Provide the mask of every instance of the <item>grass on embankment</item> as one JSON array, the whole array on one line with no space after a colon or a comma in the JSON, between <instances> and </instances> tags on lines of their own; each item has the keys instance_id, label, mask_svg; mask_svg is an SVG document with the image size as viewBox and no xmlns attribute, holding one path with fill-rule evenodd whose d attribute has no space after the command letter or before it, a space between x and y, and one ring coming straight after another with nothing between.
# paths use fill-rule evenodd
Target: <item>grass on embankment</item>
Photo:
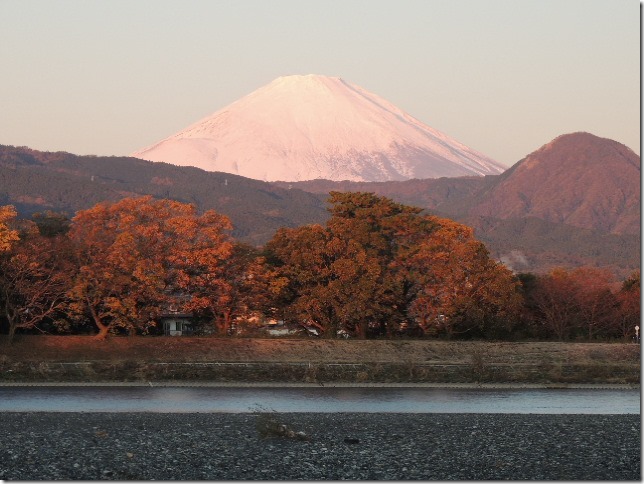
<instances>
[{"instance_id":1,"label":"grass on embankment","mask_svg":"<svg viewBox=\"0 0 644 484\"><path fill-rule=\"evenodd\" d=\"M0 381L173 381L334 382L534 383L639 383L640 369L640 345L615 343L501 342L486 342L418 340L353 340L180 337L112 337L102 342L89 336L30 336L22 335L9 346L0 336Z\"/></svg>"}]
</instances>

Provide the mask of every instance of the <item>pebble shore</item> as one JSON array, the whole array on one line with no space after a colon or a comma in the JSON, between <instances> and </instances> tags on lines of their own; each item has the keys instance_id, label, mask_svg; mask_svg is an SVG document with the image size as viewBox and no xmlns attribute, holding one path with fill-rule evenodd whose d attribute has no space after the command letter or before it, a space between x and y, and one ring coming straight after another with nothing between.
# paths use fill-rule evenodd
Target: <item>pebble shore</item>
<instances>
[{"instance_id":1,"label":"pebble shore","mask_svg":"<svg viewBox=\"0 0 644 484\"><path fill-rule=\"evenodd\" d=\"M306 413L289 414L75 413L9 413L0 416L0 479L7 480L397 480L641 480L640 415L529 415L507 414L376 414L356 413L334 414ZM306 435L306 439L262 435L258 427L268 417Z\"/></svg>"}]
</instances>

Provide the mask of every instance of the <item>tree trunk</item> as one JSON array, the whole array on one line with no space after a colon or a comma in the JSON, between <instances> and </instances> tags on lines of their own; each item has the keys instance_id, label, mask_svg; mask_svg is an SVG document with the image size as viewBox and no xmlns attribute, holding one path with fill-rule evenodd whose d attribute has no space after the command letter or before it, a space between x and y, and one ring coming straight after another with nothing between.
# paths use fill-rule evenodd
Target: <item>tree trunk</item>
<instances>
[{"instance_id":1,"label":"tree trunk","mask_svg":"<svg viewBox=\"0 0 644 484\"><path fill-rule=\"evenodd\" d=\"M367 327L367 323L363 321L360 322L356 324L356 334L359 340L360 339L366 339Z\"/></svg>"},{"instance_id":2,"label":"tree trunk","mask_svg":"<svg viewBox=\"0 0 644 484\"><path fill-rule=\"evenodd\" d=\"M224 336L230 336L231 334L232 327L231 326L231 313L228 309L223 312L223 330L222 332Z\"/></svg>"},{"instance_id":3,"label":"tree trunk","mask_svg":"<svg viewBox=\"0 0 644 484\"><path fill-rule=\"evenodd\" d=\"M104 340L107 338L110 326L111 325L106 325L102 323L91 301L87 295L85 297L86 303L91 315L94 322L99 331L94 337L95 339L100 340Z\"/></svg>"},{"instance_id":4,"label":"tree trunk","mask_svg":"<svg viewBox=\"0 0 644 484\"><path fill-rule=\"evenodd\" d=\"M215 333L217 336L221 336L226 334L226 324L225 317L222 315L215 315L214 318L213 322L215 329Z\"/></svg>"},{"instance_id":5,"label":"tree trunk","mask_svg":"<svg viewBox=\"0 0 644 484\"><path fill-rule=\"evenodd\" d=\"M11 344L13 341L15 335L16 329L16 324L14 324L10 319L9 324L9 330L8 335L7 344Z\"/></svg>"},{"instance_id":6,"label":"tree trunk","mask_svg":"<svg viewBox=\"0 0 644 484\"><path fill-rule=\"evenodd\" d=\"M94 337L95 339L100 340L106 340L109 332L109 326L101 323L97 321L95 321L95 323L99 331L98 332Z\"/></svg>"},{"instance_id":7,"label":"tree trunk","mask_svg":"<svg viewBox=\"0 0 644 484\"><path fill-rule=\"evenodd\" d=\"M9 330L8 335L7 344L11 344L15 336L16 330L18 326L16 322L17 320L17 316L15 310L10 309L8 298L5 303L4 314L9 326Z\"/></svg>"}]
</instances>

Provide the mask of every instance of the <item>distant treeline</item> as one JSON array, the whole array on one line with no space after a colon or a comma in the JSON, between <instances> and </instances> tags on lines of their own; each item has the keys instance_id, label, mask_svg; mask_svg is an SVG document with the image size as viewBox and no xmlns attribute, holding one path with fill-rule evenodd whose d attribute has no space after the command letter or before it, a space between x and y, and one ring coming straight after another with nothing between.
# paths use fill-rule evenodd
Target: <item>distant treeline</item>
<instances>
[{"instance_id":1,"label":"distant treeline","mask_svg":"<svg viewBox=\"0 0 644 484\"><path fill-rule=\"evenodd\" d=\"M230 219L212 210L198 213L194 205L148 196L98 204L78 212L71 220L54 212L37 213L29 221L17 220L13 206L0 206L0 326L12 338L16 332L71 334L92 332L102 339L111 334L156 334L163 316L180 314L191 319L196 333L224 335L249 334L266 320L280 320L315 330L321 337L408 337L511 340L534 339L563 340L633 339L640 316L640 276L638 271L619 284L608 271L587 267L569 271L557 269L545 275L515 274L491 258L483 243L474 238L472 228L371 193L330 193L330 217L325 224L280 229L262 249L232 239Z\"/></svg>"}]
</instances>

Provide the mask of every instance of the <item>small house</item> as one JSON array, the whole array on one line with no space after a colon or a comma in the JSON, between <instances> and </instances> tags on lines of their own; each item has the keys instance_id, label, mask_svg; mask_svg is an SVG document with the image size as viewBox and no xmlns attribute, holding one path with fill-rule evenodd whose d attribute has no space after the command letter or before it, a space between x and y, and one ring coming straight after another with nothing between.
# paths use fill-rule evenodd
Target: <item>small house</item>
<instances>
[{"instance_id":1,"label":"small house","mask_svg":"<svg viewBox=\"0 0 644 484\"><path fill-rule=\"evenodd\" d=\"M193 323L192 319L193 317L192 313L183 313L174 312L162 314L159 318L159 321L163 330L163 334L167 336L174 336L191 335L193 332Z\"/></svg>"}]
</instances>

